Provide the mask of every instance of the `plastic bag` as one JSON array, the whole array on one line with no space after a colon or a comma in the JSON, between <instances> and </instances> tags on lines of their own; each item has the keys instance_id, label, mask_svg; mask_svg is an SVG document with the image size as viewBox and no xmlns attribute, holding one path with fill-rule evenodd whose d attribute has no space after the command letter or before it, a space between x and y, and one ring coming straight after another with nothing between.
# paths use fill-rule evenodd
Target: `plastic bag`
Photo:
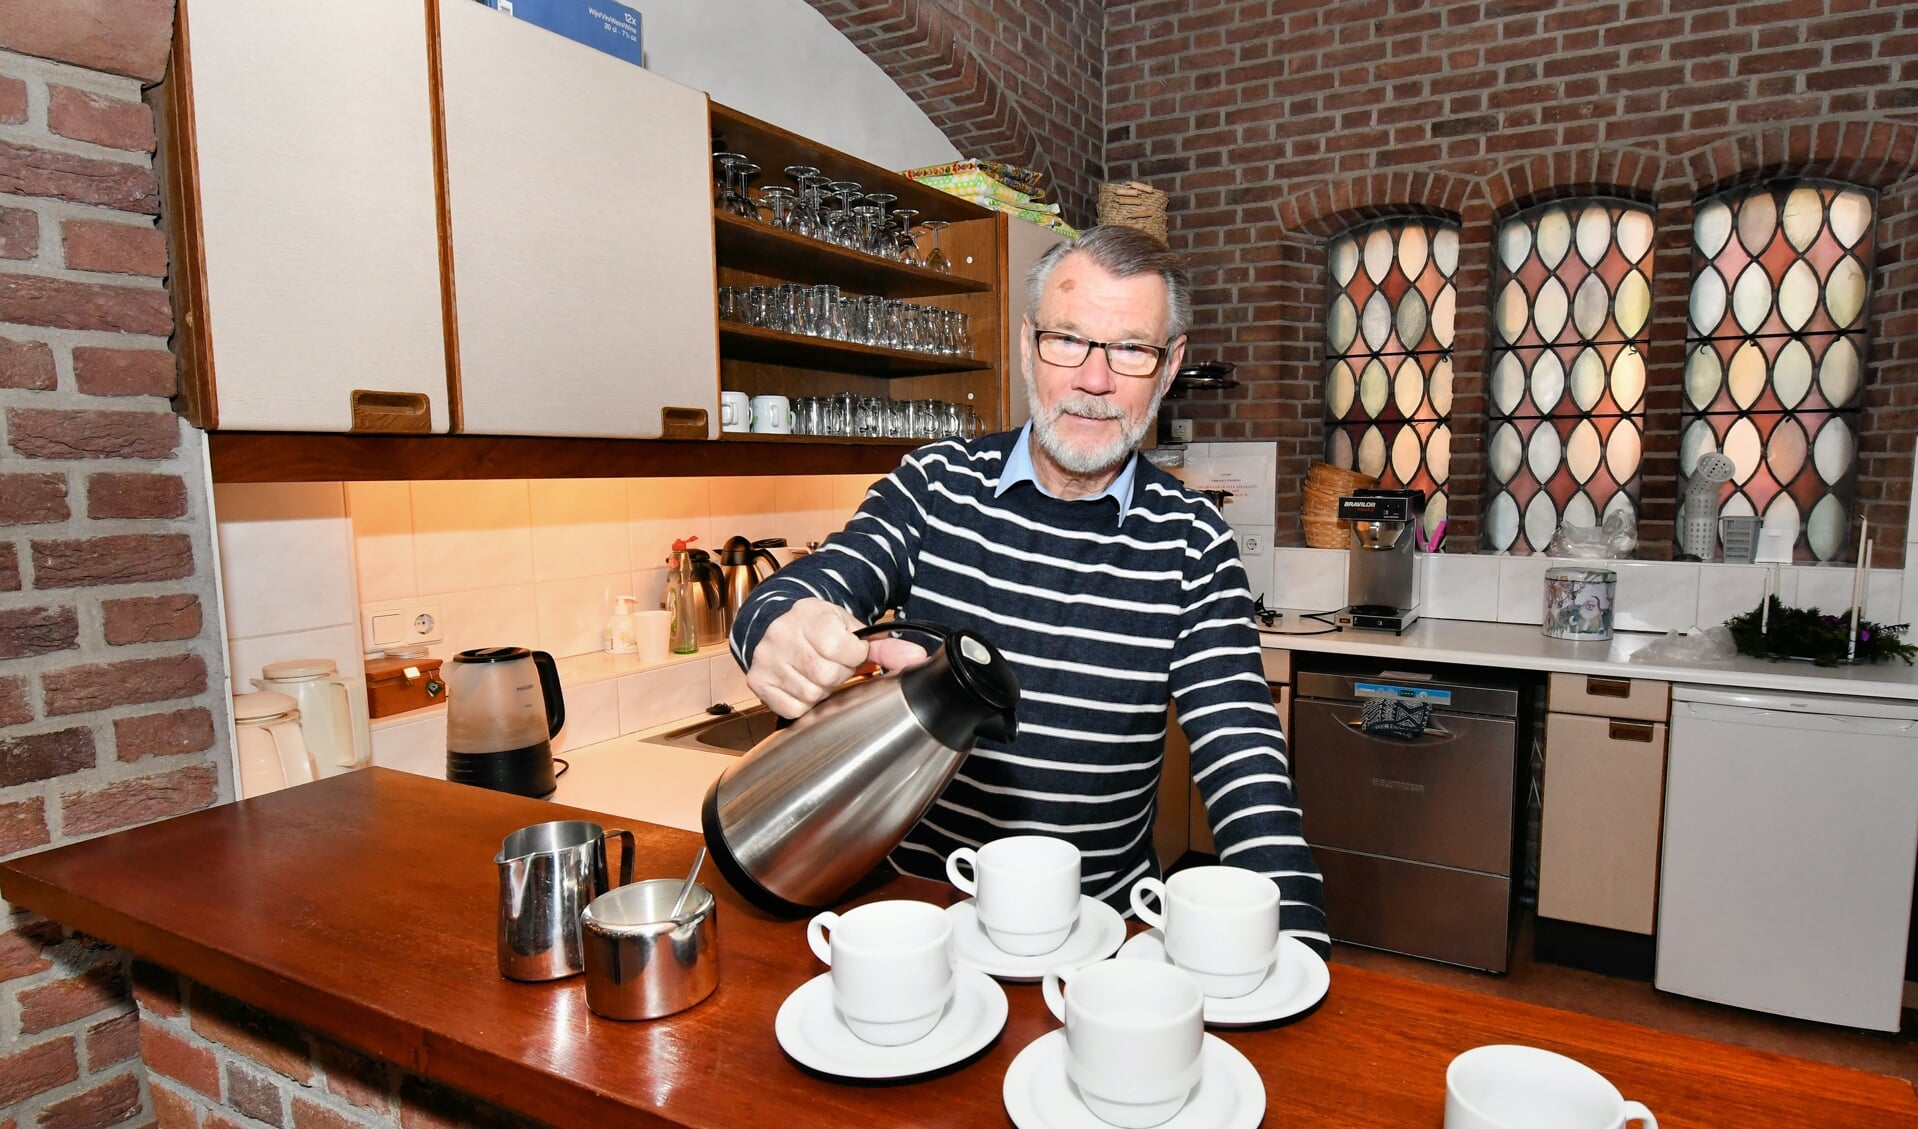
<instances>
[{"instance_id":1,"label":"plastic bag","mask_svg":"<svg viewBox=\"0 0 1918 1129\"><path fill-rule=\"evenodd\" d=\"M1691 632L1671 631L1630 655L1628 661L1646 663L1678 664L1715 661L1731 658L1736 654L1736 647L1729 629L1722 624L1708 628Z\"/></svg>"},{"instance_id":2,"label":"plastic bag","mask_svg":"<svg viewBox=\"0 0 1918 1129\"><path fill-rule=\"evenodd\" d=\"M1547 556L1586 559L1630 559L1636 550L1636 537L1633 519L1624 511L1614 511L1605 518L1601 526L1582 526L1562 522L1545 552Z\"/></svg>"}]
</instances>

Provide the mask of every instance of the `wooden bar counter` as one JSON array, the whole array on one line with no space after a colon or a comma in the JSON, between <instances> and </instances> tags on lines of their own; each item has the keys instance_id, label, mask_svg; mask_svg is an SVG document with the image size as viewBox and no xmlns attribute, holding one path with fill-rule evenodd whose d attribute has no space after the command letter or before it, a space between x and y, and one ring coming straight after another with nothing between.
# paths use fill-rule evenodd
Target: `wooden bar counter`
<instances>
[{"instance_id":1,"label":"wooden bar counter","mask_svg":"<svg viewBox=\"0 0 1918 1129\"><path fill-rule=\"evenodd\" d=\"M11 902L118 945L153 963L380 1060L532 1119L559 1125L912 1127L963 1129L1009 1124L1000 1092L1007 1066L1024 1046L1056 1027L1035 985L1006 985L1011 1014L1001 1037L973 1059L924 1079L849 1085L809 1073L784 1056L773 1035L773 1018L784 997L823 970L805 946L803 922L775 920L746 905L707 868L720 900L721 987L701 1006L658 1022L621 1024L589 1013L581 979L530 985L501 980L494 965L495 853L508 831L547 819L590 818L612 829L620 819L374 768L0 864L0 891ZM1328 998L1313 1012L1283 1027L1214 1031L1252 1060L1267 1087L1266 1126L1440 1127L1446 1063L1461 1050L1511 1041L1553 1049L1585 1062L1656 1113L1665 1129L1725 1129L1753 1125L1918 1126L1918 1097L1905 1081L1447 989L1335 964ZM699 843L694 834L637 824L639 876L683 876ZM893 878L863 896L954 901L958 892L934 883Z\"/></svg>"}]
</instances>

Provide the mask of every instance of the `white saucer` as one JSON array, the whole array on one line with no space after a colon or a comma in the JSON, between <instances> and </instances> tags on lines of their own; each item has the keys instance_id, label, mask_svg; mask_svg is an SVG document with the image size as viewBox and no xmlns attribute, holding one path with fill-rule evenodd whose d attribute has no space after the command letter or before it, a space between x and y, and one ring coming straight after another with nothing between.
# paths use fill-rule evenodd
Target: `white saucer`
<instances>
[{"instance_id":1,"label":"white saucer","mask_svg":"<svg viewBox=\"0 0 1918 1129\"><path fill-rule=\"evenodd\" d=\"M959 964L1007 981L1038 981L1051 969L1089 964L1114 954L1125 937L1125 923L1118 911L1106 903L1090 897L1082 897L1080 913L1065 941L1053 951L1035 956L1019 956L1006 953L993 944L978 921L973 899L967 899L946 909L951 920L954 957Z\"/></svg>"},{"instance_id":2,"label":"white saucer","mask_svg":"<svg viewBox=\"0 0 1918 1129\"><path fill-rule=\"evenodd\" d=\"M1065 1073L1066 1032L1059 1028L1030 1043L1011 1063L1004 1078L1003 1099L1016 1129L1112 1129L1088 1109ZM1259 1123L1266 1109L1265 1087L1255 1067L1236 1049L1209 1033L1202 1044L1203 1074L1184 1106L1158 1129L1249 1129Z\"/></svg>"},{"instance_id":3,"label":"white saucer","mask_svg":"<svg viewBox=\"0 0 1918 1129\"><path fill-rule=\"evenodd\" d=\"M963 1060L993 1041L1006 1023L1008 1005L1003 989L985 974L961 967L955 970L955 991L944 1015L930 1033L909 1044L879 1047L854 1036L833 1005L830 972L813 978L789 995L776 1014L775 1033L780 1046L796 1061L819 1072L847 1078L875 1079L905 1077L932 1071Z\"/></svg>"},{"instance_id":4,"label":"white saucer","mask_svg":"<svg viewBox=\"0 0 1918 1129\"><path fill-rule=\"evenodd\" d=\"M1242 1026L1277 1021L1307 1010L1326 995L1330 982L1329 967L1315 951L1294 937L1282 935L1275 950L1275 966L1281 953L1287 970L1283 975L1270 975L1247 995L1233 998L1206 997L1204 1008L1205 1022L1214 1026ZM1162 931L1152 928L1128 940L1116 954L1118 959L1166 960Z\"/></svg>"}]
</instances>

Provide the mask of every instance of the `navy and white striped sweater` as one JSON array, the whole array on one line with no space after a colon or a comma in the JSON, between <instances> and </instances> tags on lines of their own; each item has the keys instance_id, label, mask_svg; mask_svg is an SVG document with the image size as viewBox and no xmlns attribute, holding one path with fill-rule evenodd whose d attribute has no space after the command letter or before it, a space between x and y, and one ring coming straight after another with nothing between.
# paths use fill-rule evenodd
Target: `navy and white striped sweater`
<instances>
[{"instance_id":1,"label":"navy and white striped sweater","mask_svg":"<svg viewBox=\"0 0 1918 1129\"><path fill-rule=\"evenodd\" d=\"M994 498L1001 468L1018 432L922 447L873 487L847 528L759 585L735 619L731 646L744 667L770 623L801 598L823 597L869 623L888 608L902 607L904 616L970 629L992 642L1013 666L1022 691L1014 743L980 742L935 804L890 859L903 872L944 881L947 853L1013 833L1053 834L1082 848L1084 892L1126 911L1132 882L1158 871L1151 836L1170 700L1175 703L1222 860L1270 876L1282 887L1281 929L1329 954L1319 873L1301 831L1283 737L1262 670L1243 565L1227 526L1213 505L1141 458L1129 508L1120 520L1117 500L1061 501L1023 482Z\"/></svg>"}]
</instances>

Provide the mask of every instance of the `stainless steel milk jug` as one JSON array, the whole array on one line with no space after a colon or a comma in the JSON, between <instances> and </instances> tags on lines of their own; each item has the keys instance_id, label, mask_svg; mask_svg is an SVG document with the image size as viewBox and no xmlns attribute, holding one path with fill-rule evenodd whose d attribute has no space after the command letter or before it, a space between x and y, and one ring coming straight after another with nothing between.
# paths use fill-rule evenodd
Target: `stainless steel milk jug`
<instances>
[{"instance_id":1,"label":"stainless steel milk jug","mask_svg":"<svg viewBox=\"0 0 1918 1129\"><path fill-rule=\"evenodd\" d=\"M979 737L1008 742L1015 736L1019 686L1010 666L987 641L968 631L908 620L861 628L861 637L889 631L930 634L945 643L925 664L843 687L787 728L777 730L723 772L705 794L701 823L716 866L741 895L768 912L797 916L829 906L884 859L928 809Z\"/></svg>"}]
</instances>

